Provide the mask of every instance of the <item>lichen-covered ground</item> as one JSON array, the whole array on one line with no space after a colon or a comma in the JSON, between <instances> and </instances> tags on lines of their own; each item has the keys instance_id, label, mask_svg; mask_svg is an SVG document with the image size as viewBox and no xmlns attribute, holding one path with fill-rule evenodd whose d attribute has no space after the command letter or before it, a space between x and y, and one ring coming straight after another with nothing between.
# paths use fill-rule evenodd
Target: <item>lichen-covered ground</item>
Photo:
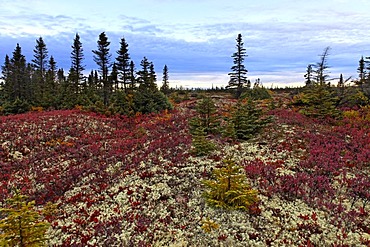
<instances>
[{"instance_id":1,"label":"lichen-covered ground","mask_svg":"<svg viewBox=\"0 0 370 247\"><path fill-rule=\"evenodd\" d=\"M139 115L133 118L117 117L106 117L76 110L66 111L37 112L0 118L0 203L4 206L4 200L10 196L11 188L17 187L41 207L50 201L58 205L58 211L47 219L51 224L48 234L49 246L370 246L370 196L369 192L370 142L370 115L366 110L347 111L343 120L327 122L309 119L290 109L278 109L268 113L276 119L263 132L248 142L232 143L216 138L218 150L207 156L197 157L190 154L191 137L188 131L188 121L193 113L184 104L173 111L150 115ZM230 157L243 168L253 188L259 191L259 202L250 213L209 208L202 197L203 190L202 179L210 179L212 169L221 166L225 157ZM215 226L208 232L201 227L210 222Z\"/></svg>"}]
</instances>

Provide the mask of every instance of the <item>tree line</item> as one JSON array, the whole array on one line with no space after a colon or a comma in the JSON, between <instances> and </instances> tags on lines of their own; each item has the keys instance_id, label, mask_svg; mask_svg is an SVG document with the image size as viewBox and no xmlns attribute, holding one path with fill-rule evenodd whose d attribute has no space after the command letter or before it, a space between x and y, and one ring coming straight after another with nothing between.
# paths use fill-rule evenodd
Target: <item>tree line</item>
<instances>
[{"instance_id":1,"label":"tree line","mask_svg":"<svg viewBox=\"0 0 370 247\"><path fill-rule=\"evenodd\" d=\"M116 52L113 60L110 48L110 41L104 31L99 36L96 50L92 50L94 61L98 68L91 71L86 77L84 61L84 50L78 32L72 42L70 58L71 66L66 76L63 69L58 67L54 57L49 54L47 47L42 37L37 38L32 61L28 62L22 52L21 46L17 44L11 56L6 55L2 70L0 90L0 105L4 113L17 113L29 110L31 106L36 107L59 109L74 108L76 105L95 108L109 108L113 111L125 114L131 114L137 112L155 112L172 107L166 96L170 89L168 79L168 68L165 64L163 71L163 82L161 88L156 87L157 78L153 63L145 56L141 61L139 70L135 69L135 64L131 59L127 43L124 37L121 38L119 48Z\"/></svg>"},{"instance_id":2,"label":"tree line","mask_svg":"<svg viewBox=\"0 0 370 247\"><path fill-rule=\"evenodd\" d=\"M84 61L84 49L77 33L71 46L71 66L66 76L63 69L57 68L57 64L53 56L49 56L46 45L42 37L36 40L33 58L29 64L26 60L18 43L11 57L6 54L0 82L0 113L18 113L26 111L32 106L45 108L60 109L72 108L76 106L88 107L92 110L112 113L127 114L155 112L172 108L167 97L172 90L169 86L168 66L163 67L162 85L159 90L156 83L157 77L154 68L154 64L145 57L141 61L139 70L135 69L135 64L131 59L127 42L123 36L120 41L120 45L113 59L110 50L110 41L104 31L98 37L96 50L92 50L94 61L98 68L91 71L86 77ZM345 83L351 80L351 78L344 79L342 74L337 78L330 78L328 70L330 67L327 61L329 55L330 47L326 47L320 57L320 61L314 64L308 64L305 76L305 90L309 93L314 89L322 90L330 98L336 98L330 103L336 107L348 99L348 92L354 94L353 90L346 90ZM229 73L230 79L226 87L227 91L232 92L236 99L259 96L268 97L267 90L262 87L259 79L257 79L252 90L250 81L247 76L248 71L244 63L247 56L241 33L237 35L236 42L236 51L232 54L233 64ZM358 79L352 80L360 91L358 98L363 97L365 103L370 101L370 57L362 57L359 62L358 70L359 75ZM332 81L338 79L337 89L333 89Z\"/></svg>"}]
</instances>

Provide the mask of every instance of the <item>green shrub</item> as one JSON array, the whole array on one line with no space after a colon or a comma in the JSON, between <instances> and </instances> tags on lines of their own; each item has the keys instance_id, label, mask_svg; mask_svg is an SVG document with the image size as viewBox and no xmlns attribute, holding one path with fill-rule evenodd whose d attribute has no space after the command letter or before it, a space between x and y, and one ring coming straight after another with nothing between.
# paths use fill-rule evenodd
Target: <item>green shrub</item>
<instances>
[{"instance_id":1,"label":"green shrub","mask_svg":"<svg viewBox=\"0 0 370 247\"><path fill-rule=\"evenodd\" d=\"M241 99L249 99L249 98L253 100L259 100L270 99L271 97L271 95L267 89L261 86L257 86L252 89L250 89L246 91L241 95Z\"/></svg>"},{"instance_id":2,"label":"green shrub","mask_svg":"<svg viewBox=\"0 0 370 247\"><path fill-rule=\"evenodd\" d=\"M168 109L168 110L173 109L173 107L166 96L161 92L157 90L154 91L149 89L142 89L135 92L133 97L133 101L134 107L135 112L140 112L144 114L146 113L159 112Z\"/></svg>"}]
</instances>

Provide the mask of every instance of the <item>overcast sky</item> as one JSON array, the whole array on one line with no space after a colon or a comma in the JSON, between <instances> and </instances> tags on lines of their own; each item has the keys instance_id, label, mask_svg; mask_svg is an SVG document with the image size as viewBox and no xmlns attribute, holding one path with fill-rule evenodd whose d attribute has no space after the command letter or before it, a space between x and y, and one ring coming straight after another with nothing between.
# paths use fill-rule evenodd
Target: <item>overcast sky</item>
<instances>
[{"instance_id":1,"label":"overcast sky","mask_svg":"<svg viewBox=\"0 0 370 247\"><path fill-rule=\"evenodd\" d=\"M252 82L259 77L266 87L281 85L303 85L305 71L308 64L319 62L319 56L327 46L331 47L329 60L331 78L338 77L341 72L345 78L350 76L357 77L358 62L362 55L370 57L370 32L368 28L370 21L370 0L313 0L309 1L297 0L166 0L99 0L0 0L0 57L2 66L6 54L11 55L18 42L28 62L32 61L36 38L43 37L50 55L54 56L58 66L68 71L70 64L71 46L76 33L80 35L85 57L86 73L97 67L92 58L92 50L96 50L99 33L105 31L111 44L112 58L115 58L121 37L125 37L129 45L129 52L137 67L144 56L154 63L160 84L164 64L168 66L171 86L204 87L227 85L229 72L233 62L231 56L235 49L237 35L241 32L248 57L245 61L245 66L249 71L248 76Z\"/></svg>"}]
</instances>

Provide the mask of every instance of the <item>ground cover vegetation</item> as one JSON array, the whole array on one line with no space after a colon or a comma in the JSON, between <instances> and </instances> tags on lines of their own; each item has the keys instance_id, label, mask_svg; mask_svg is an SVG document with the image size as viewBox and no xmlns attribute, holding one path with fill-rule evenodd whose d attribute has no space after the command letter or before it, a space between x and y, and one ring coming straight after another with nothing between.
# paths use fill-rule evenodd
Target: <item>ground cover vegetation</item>
<instances>
[{"instance_id":1,"label":"ground cover vegetation","mask_svg":"<svg viewBox=\"0 0 370 247\"><path fill-rule=\"evenodd\" d=\"M42 221L50 225L45 235L45 245L67 246L72 245L97 246L157 246L178 245L182 246L207 245L256 246L260 245L315 246L367 246L369 242L369 182L370 138L369 134L370 111L368 107L343 111L342 119L314 119L288 107L265 112L275 120L266 125L263 131L246 140L230 139L218 134L207 135L207 140L212 142L216 148L206 154L196 154L191 151L193 136L190 132L188 120L196 116L195 106L199 100L191 100L176 106L175 110L160 113L130 117L117 116L113 117L79 110L64 110L28 113L1 117L1 208L12 209L7 200L14 197L14 187L36 204L32 210L38 212ZM48 203L56 205L57 211L46 217L40 212ZM217 99L216 106L237 104L233 99ZM8 213L1 211L1 219L8 219Z\"/></svg>"},{"instance_id":2,"label":"ground cover vegetation","mask_svg":"<svg viewBox=\"0 0 370 247\"><path fill-rule=\"evenodd\" d=\"M301 246L370 246L369 210L370 194L370 110L367 91L369 77L365 58L360 60L359 77L352 87L340 76L336 87L328 75L328 57L330 49L326 47L317 64L307 66L306 87L281 91L265 89L258 79L252 87L246 76L247 71L243 63L246 56L241 34L237 38L237 52L233 54L234 64L231 69L229 89L200 91L173 90L169 87L168 67L164 68L162 92L154 86L155 77L153 65L144 57L137 80L133 85L133 65L126 58L127 43L121 39L121 50L115 66L119 71L120 84L111 84L107 66L107 37L101 33L95 53L100 75L93 72L90 78L97 77L100 86L82 93L79 76L84 67L73 62L68 82L60 85L78 94L65 94L77 100L96 98L96 102L77 107L70 103L70 109L45 109L40 102L23 100L29 92L20 90L23 86L16 84L2 85L3 104L9 104L8 95L17 92L13 103L2 108L4 113L22 112L32 105L33 111L12 115L0 116L0 246ZM34 74L42 82L45 53L41 38L37 43L40 53L35 59L39 72ZM81 57L81 45L76 34L72 57ZM46 87L41 87L37 99L49 99ZM173 103L168 105L167 94Z\"/></svg>"}]
</instances>

